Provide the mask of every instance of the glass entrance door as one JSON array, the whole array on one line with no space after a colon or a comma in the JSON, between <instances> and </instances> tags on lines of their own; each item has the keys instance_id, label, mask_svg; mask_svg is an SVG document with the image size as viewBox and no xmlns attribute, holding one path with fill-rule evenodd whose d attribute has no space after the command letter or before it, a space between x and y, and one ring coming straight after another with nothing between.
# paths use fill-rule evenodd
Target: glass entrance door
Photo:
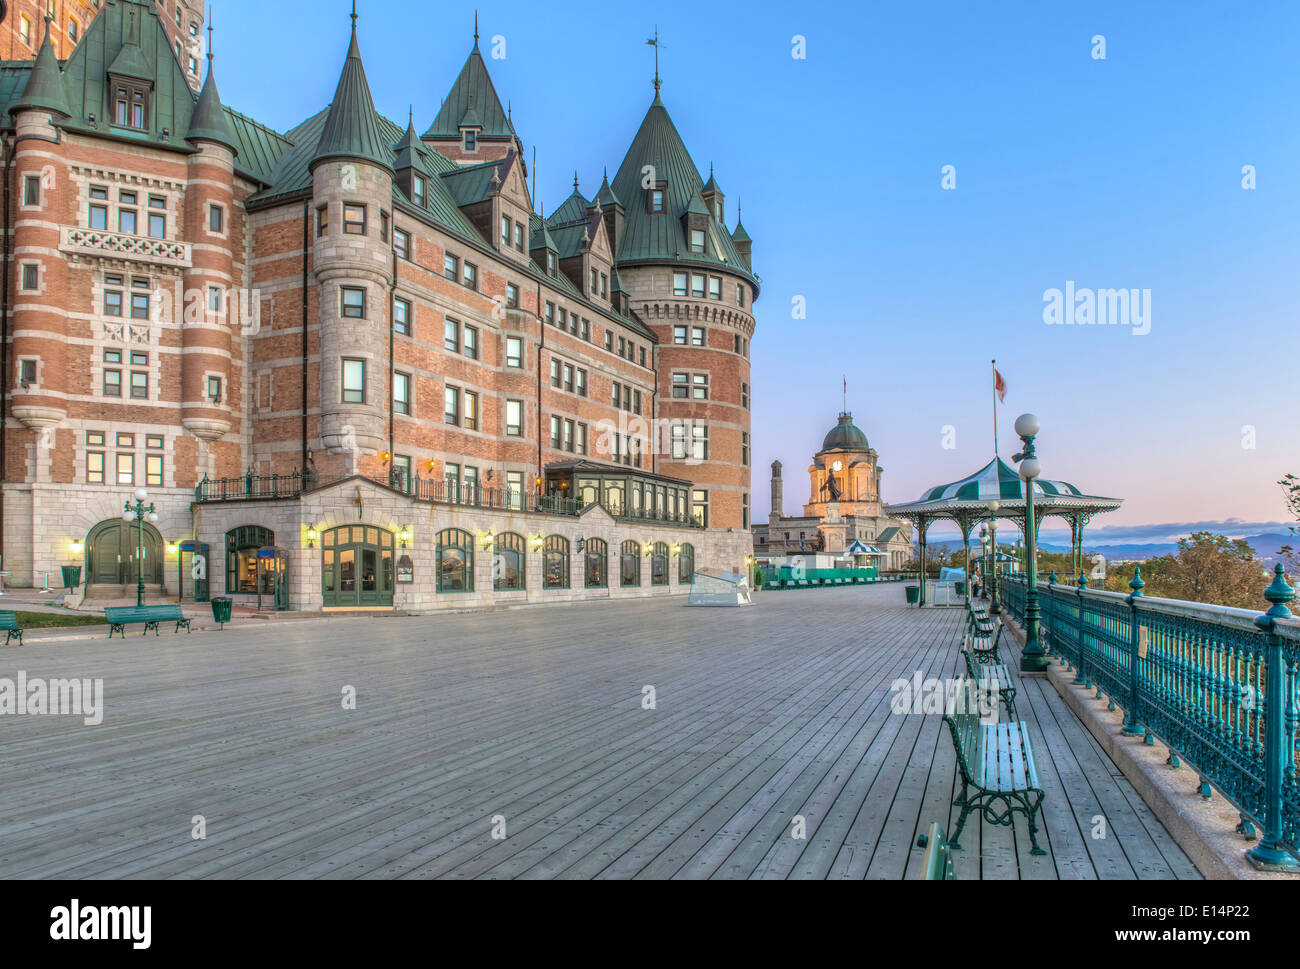
<instances>
[{"instance_id":1,"label":"glass entrance door","mask_svg":"<svg viewBox=\"0 0 1300 969\"><path fill-rule=\"evenodd\" d=\"M341 526L322 534L322 594L324 607L391 607L394 599L394 535L389 531L369 526Z\"/></svg>"}]
</instances>

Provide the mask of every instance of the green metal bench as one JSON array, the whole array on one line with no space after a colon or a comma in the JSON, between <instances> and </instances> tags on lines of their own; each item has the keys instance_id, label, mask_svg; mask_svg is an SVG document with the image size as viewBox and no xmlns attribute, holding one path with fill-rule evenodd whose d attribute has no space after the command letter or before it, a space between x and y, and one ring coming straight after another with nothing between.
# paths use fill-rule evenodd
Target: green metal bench
<instances>
[{"instance_id":1,"label":"green metal bench","mask_svg":"<svg viewBox=\"0 0 1300 969\"><path fill-rule=\"evenodd\" d=\"M23 645L22 639L24 630L17 622L15 611L0 611L0 630L7 631L5 645L8 645L13 637L17 637L19 646Z\"/></svg>"},{"instance_id":2,"label":"green metal bench","mask_svg":"<svg viewBox=\"0 0 1300 969\"><path fill-rule=\"evenodd\" d=\"M961 815L948 848L960 850L959 839L968 815L975 810L990 824L1012 826L1015 812L1025 814L1028 823L1033 856L1047 854L1038 846L1036 818L1044 795L1036 770L1027 726L1023 721L992 723L982 720L976 684L968 680L958 692L953 712L944 715L944 722L949 726L961 776L962 790L953 805L961 807Z\"/></svg>"},{"instance_id":3,"label":"green metal bench","mask_svg":"<svg viewBox=\"0 0 1300 969\"><path fill-rule=\"evenodd\" d=\"M159 636L159 622L175 622L175 633L183 627L190 633L190 619L185 618L180 605L156 605L154 606L120 607L105 607L105 616L110 625L110 639L116 631L125 639L125 625L135 623L144 623L143 636L152 628Z\"/></svg>"},{"instance_id":4,"label":"green metal bench","mask_svg":"<svg viewBox=\"0 0 1300 969\"><path fill-rule=\"evenodd\" d=\"M980 652L968 646L961 649L969 678L975 681L979 689L987 693L996 689L1011 721L1017 718L1014 701L1017 691L1010 670L1005 664L996 661L996 650Z\"/></svg>"},{"instance_id":5,"label":"green metal bench","mask_svg":"<svg viewBox=\"0 0 1300 969\"><path fill-rule=\"evenodd\" d=\"M921 876L923 880L953 880L953 864L949 846L944 838L944 830L936 823L931 823L926 834L918 836L917 846L924 849Z\"/></svg>"}]
</instances>

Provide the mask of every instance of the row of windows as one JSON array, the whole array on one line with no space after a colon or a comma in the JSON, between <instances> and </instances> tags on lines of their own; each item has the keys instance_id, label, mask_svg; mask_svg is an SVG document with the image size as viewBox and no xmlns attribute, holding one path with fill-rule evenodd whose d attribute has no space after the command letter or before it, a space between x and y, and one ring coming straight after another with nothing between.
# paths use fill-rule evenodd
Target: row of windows
<instances>
[{"instance_id":1,"label":"row of windows","mask_svg":"<svg viewBox=\"0 0 1300 969\"><path fill-rule=\"evenodd\" d=\"M472 592L474 588L475 547L474 536L461 529L446 529L437 536L437 592L442 593ZM516 533L502 533L492 539L492 570L494 591L523 591L526 587L527 538ZM548 536L541 540L539 549L542 559L542 583L544 589L566 589L570 587L571 563L570 541L562 536ZM608 545L603 539L593 538L580 541L578 552L583 556L584 584L586 588L608 588ZM619 585L624 588L641 586L641 560L646 551L637 540L627 540L619 548ZM660 541L649 548L651 585L669 586L670 546ZM694 574L695 551L691 544L682 544L678 548L678 584L690 584Z\"/></svg>"},{"instance_id":2,"label":"row of windows","mask_svg":"<svg viewBox=\"0 0 1300 969\"><path fill-rule=\"evenodd\" d=\"M444 420L446 424L462 427L467 430L479 430L479 394L471 391L463 391L448 384L445 389Z\"/></svg>"},{"instance_id":3,"label":"row of windows","mask_svg":"<svg viewBox=\"0 0 1300 969\"><path fill-rule=\"evenodd\" d=\"M138 435L134 433L119 432L113 435L114 483L121 485L143 484L153 486L163 486L163 455L152 453L141 455L121 449L135 449L137 438L142 438L146 452L161 451L165 445L162 435ZM108 484L107 460L108 431L86 431L86 446L85 479L88 484ZM139 469L143 469L143 480L136 480Z\"/></svg>"},{"instance_id":4,"label":"row of windows","mask_svg":"<svg viewBox=\"0 0 1300 969\"><path fill-rule=\"evenodd\" d=\"M585 456L588 452L588 425L580 422L552 415L550 423L550 445L552 449L563 450Z\"/></svg>"},{"instance_id":5,"label":"row of windows","mask_svg":"<svg viewBox=\"0 0 1300 969\"><path fill-rule=\"evenodd\" d=\"M647 352L645 346L639 346L632 341L620 336L618 340L617 354L631 362L637 363L639 350L639 364L642 368L647 366ZM614 337L612 331L607 330L605 336L605 347L607 351L614 352Z\"/></svg>"},{"instance_id":6,"label":"row of windows","mask_svg":"<svg viewBox=\"0 0 1300 969\"><path fill-rule=\"evenodd\" d=\"M585 369L576 367L553 356L551 360L551 384L553 388L560 389L584 398L588 396L588 373Z\"/></svg>"},{"instance_id":7,"label":"row of windows","mask_svg":"<svg viewBox=\"0 0 1300 969\"><path fill-rule=\"evenodd\" d=\"M671 374L672 388L672 397L676 399L686 399L709 400L709 375L705 373L691 373L675 372Z\"/></svg>"},{"instance_id":8,"label":"row of windows","mask_svg":"<svg viewBox=\"0 0 1300 969\"><path fill-rule=\"evenodd\" d=\"M546 324L555 326L562 330L578 336L585 341L590 342L592 331L590 321L585 318L580 318L578 313L574 312L570 313L564 307L557 307L554 303L547 301L544 307L544 319ZM611 334L607 330L607 342Z\"/></svg>"},{"instance_id":9,"label":"row of windows","mask_svg":"<svg viewBox=\"0 0 1300 969\"><path fill-rule=\"evenodd\" d=\"M723 277L697 273L675 272L673 276L673 295L681 297L690 296L696 298L705 298L707 289L707 298L722 301ZM744 284L738 282L735 286L736 305L743 308L745 304L745 291Z\"/></svg>"},{"instance_id":10,"label":"row of windows","mask_svg":"<svg viewBox=\"0 0 1300 969\"><path fill-rule=\"evenodd\" d=\"M627 385L614 381L612 385L611 405L615 407L638 415L642 415L642 392Z\"/></svg>"},{"instance_id":11,"label":"row of windows","mask_svg":"<svg viewBox=\"0 0 1300 969\"><path fill-rule=\"evenodd\" d=\"M93 230L109 231L111 211L116 213L115 225L117 233L139 235L142 214L146 237L160 239L168 238L168 223L167 218L168 200L166 196L148 193L143 198L136 190L120 189L115 200L111 199L108 186L91 184L88 189L89 200L87 219L88 227ZM30 175L24 177L23 197L25 206L39 205L41 200L40 176ZM225 230L225 205L210 202L207 207L208 217L208 231L222 234Z\"/></svg>"},{"instance_id":12,"label":"row of windows","mask_svg":"<svg viewBox=\"0 0 1300 969\"><path fill-rule=\"evenodd\" d=\"M518 221L512 221L510 217L502 215L501 220L501 246L506 249L510 247L513 240L514 249L522 254L525 250L525 224Z\"/></svg>"}]
</instances>

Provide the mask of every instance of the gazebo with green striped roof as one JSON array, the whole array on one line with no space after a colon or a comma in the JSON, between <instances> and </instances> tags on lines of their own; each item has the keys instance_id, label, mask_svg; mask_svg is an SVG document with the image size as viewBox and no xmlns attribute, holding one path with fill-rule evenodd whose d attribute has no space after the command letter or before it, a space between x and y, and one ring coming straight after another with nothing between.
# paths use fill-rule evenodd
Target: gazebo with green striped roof
<instances>
[{"instance_id":1,"label":"gazebo with green striped roof","mask_svg":"<svg viewBox=\"0 0 1300 969\"><path fill-rule=\"evenodd\" d=\"M929 489L917 501L886 505L884 514L913 522L918 535L921 570L924 575L927 528L938 520L955 523L962 533L963 548L968 547L970 535L980 523L995 518L1013 521L1024 535L1025 529L1025 485L1016 470L999 458L995 458L977 472L959 480ZM1082 541L1084 527L1094 515L1119 509L1123 499L1086 495L1072 483L1039 478L1034 481L1035 534L1044 517L1058 517L1070 523L1072 538L1072 566L1077 574L1082 565ZM988 505L993 501L999 502L995 513ZM924 582L921 582L921 604L924 604Z\"/></svg>"}]
</instances>

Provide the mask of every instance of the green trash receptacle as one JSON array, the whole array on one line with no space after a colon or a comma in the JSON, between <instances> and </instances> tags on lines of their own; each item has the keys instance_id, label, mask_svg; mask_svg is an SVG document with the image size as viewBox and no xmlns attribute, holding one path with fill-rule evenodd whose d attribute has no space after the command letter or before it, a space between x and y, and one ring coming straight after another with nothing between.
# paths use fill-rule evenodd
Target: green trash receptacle
<instances>
[{"instance_id":1,"label":"green trash receptacle","mask_svg":"<svg viewBox=\"0 0 1300 969\"><path fill-rule=\"evenodd\" d=\"M919 604L919 586L915 585L907 585L905 588L906 600L908 604Z\"/></svg>"},{"instance_id":2,"label":"green trash receptacle","mask_svg":"<svg viewBox=\"0 0 1300 969\"><path fill-rule=\"evenodd\" d=\"M80 585L82 568L79 566L62 566L61 569L63 586L70 592L74 590Z\"/></svg>"},{"instance_id":3,"label":"green trash receptacle","mask_svg":"<svg viewBox=\"0 0 1300 969\"><path fill-rule=\"evenodd\" d=\"M214 621L218 621L220 629L224 627L224 623L229 622L231 618L233 600L228 597L214 597L211 601L211 605Z\"/></svg>"},{"instance_id":4,"label":"green trash receptacle","mask_svg":"<svg viewBox=\"0 0 1300 969\"><path fill-rule=\"evenodd\" d=\"M955 589L955 594L958 596L965 596L965 583L961 581L957 581L954 583Z\"/></svg>"}]
</instances>

